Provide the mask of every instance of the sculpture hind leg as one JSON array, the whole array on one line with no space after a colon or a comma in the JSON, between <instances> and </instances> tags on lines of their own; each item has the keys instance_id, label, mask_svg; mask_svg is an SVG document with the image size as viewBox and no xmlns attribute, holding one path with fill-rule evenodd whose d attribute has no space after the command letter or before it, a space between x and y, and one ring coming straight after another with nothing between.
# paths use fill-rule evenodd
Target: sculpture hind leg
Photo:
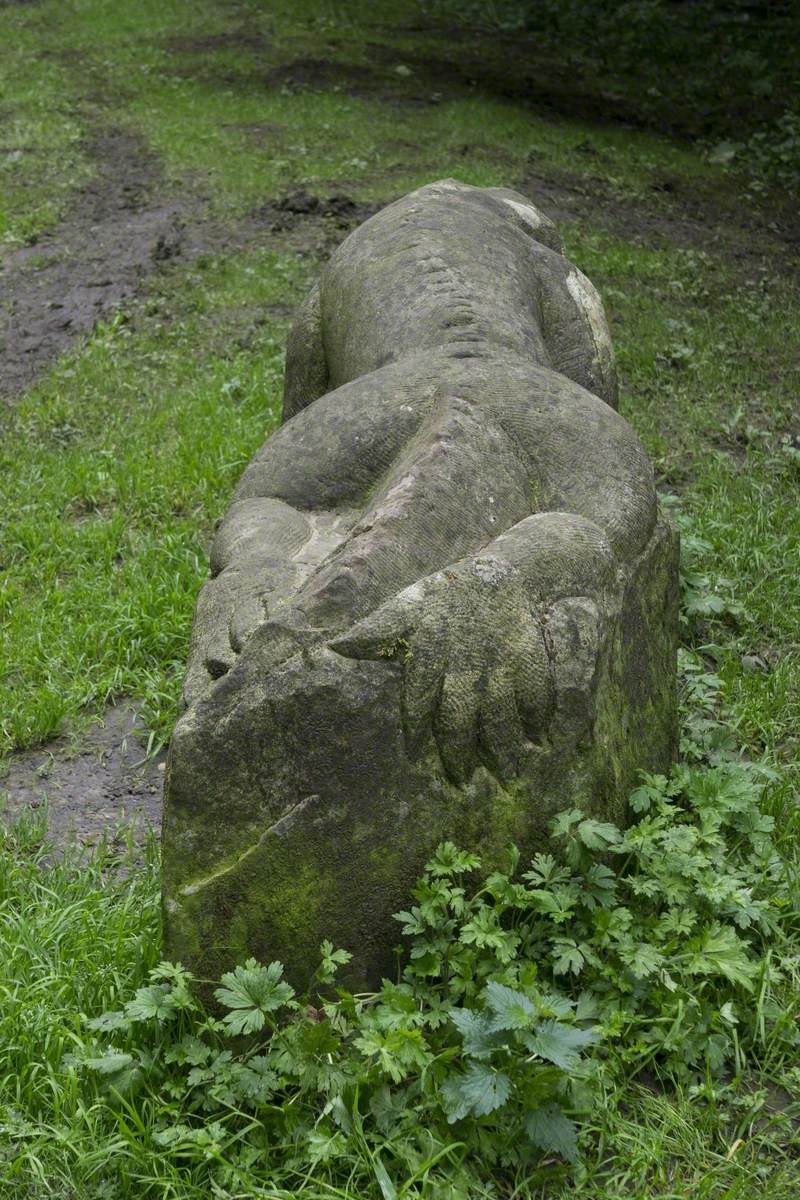
<instances>
[{"instance_id":1,"label":"sculpture hind leg","mask_svg":"<svg viewBox=\"0 0 800 1200\"><path fill-rule=\"evenodd\" d=\"M280 428L250 463L235 492L234 500L217 532L211 556L213 578L202 588L194 621L183 701L191 705L232 667L243 644L276 606L290 603L304 583L343 542L363 511L366 495L399 456L432 405L439 367L430 358L393 364L317 399Z\"/></svg>"}]
</instances>

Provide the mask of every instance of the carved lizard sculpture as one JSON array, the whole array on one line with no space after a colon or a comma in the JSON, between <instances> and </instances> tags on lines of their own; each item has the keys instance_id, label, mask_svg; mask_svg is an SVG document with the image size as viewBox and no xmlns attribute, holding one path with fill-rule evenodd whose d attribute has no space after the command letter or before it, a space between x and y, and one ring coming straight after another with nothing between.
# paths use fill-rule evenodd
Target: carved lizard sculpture
<instances>
[{"instance_id":1,"label":"carved lizard sculpture","mask_svg":"<svg viewBox=\"0 0 800 1200\"><path fill-rule=\"evenodd\" d=\"M651 466L635 433L617 411L613 353L601 302L591 282L564 256L556 227L523 196L503 188L477 188L444 179L391 204L352 233L333 255L299 313L287 347L284 423L248 464L211 551L213 578L200 594L184 698L190 706L218 685L249 643L266 669L319 642L350 658L395 657L404 664L403 721L410 750L434 736L448 776L464 781L480 761L505 778L518 769L520 748L544 734L554 711L558 604L570 605L591 658L603 595L649 541L657 516Z\"/></svg>"}]
</instances>

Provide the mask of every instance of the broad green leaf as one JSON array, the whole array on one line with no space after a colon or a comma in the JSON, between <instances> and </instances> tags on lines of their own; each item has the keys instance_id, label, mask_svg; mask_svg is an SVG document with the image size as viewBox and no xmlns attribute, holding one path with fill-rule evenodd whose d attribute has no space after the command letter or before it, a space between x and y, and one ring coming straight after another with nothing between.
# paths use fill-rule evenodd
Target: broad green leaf
<instances>
[{"instance_id":1,"label":"broad green leaf","mask_svg":"<svg viewBox=\"0 0 800 1200\"><path fill-rule=\"evenodd\" d=\"M700 936L690 941L685 958L685 969L691 975L721 975L749 991L753 989L753 978L759 966L748 958L745 947L732 928L713 923Z\"/></svg>"},{"instance_id":2,"label":"broad green leaf","mask_svg":"<svg viewBox=\"0 0 800 1200\"><path fill-rule=\"evenodd\" d=\"M556 1153L569 1162L576 1162L578 1151L576 1130L573 1123L556 1104L550 1104L528 1115L525 1124L526 1131L532 1142L544 1151Z\"/></svg>"},{"instance_id":3,"label":"broad green leaf","mask_svg":"<svg viewBox=\"0 0 800 1200\"><path fill-rule=\"evenodd\" d=\"M98 1032L110 1032L130 1028L130 1019L121 1011L111 1011L86 1021L87 1027Z\"/></svg>"},{"instance_id":4,"label":"broad green leaf","mask_svg":"<svg viewBox=\"0 0 800 1200\"><path fill-rule=\"evenodd\" d=\"M503 1071L497 1071L482 1063L473 1062L463 1074L448 1076L441 1088L441 1094L450 1124L469 1115L478 1116L487 1115L503 1105L511 1094L511 1081Z\"/></svg>"},{"instance_id":5,"label":"broad green leaf","mask_svg":"<svg viewBox=\"0 0 800 1200\"><path fill-rule=\"evenodd\" d=\"M143 1021L154 1020L162 1022L174 1016L176 1011L176 1006L171 995L171 986L166 983L152 985L138 989L133 999L125 1007L125 1016L134 1021Z\"/></svg>"},{"instance_id":6,"label":"broad green leaf","mask_svg":"<svg viewBox=\"0 0 800 1200\"><path fill-rule=\"evenodd\" d=\"M548 889L532 890L527 894L535 910L546 915L557 924L563 923L572 917L577 901L577 894L574 888L555 885Z\"/></svg>"},{"instance_id":7,"label":"broad green leaf","mask_svg":"<svg viewBox=\"0 0 800 1200\"><path fill-rule=\"evenodd\" d=\"M366 1057L376 1057L381 1071L396 1082L400 1082L409 1075L424 1068L431 1060L431 1053L419 1029L395 1029L387 1032L368 1028L352 1043Z\"/></svg>"},{"instance_id":8,"label":"broad green leaf","mask_svg":"<svg viewBox=\"0 0 800 1200\"><path fill-rule=\"evenodd\" d=\"M321 971L327 976L334 976L338 967L345 965L352 960L352 955L349 951L339 948L334 948L333 944L328 940L324 940L320 947L321 965Z\"/></svg>"},{"instance_id":9,"label":"broad green leaf","mask_svg":"<svg viewBox=\"0 0 800 1200\"><path fill-rule=\"evenodd\" d=\"M371 1097L369 1103L370 1111L383 1135L388 1138L392 1137L403 1120L409 1113L409 1108L406 1102L407 1097L404 1091L393 1091L388 1084L383 1084Z\"/></svg>"},{"instance_id":10,"label":"broad green leaf","mask_svg":"<svg viewBox=\"0 0 800 1200\"><path fill-rule=\"evenodd\" d=\"M450 840L439 844L435 851L434 858L426 865L425 870L428 875L445 877L470 871L479 867L481 861L478 855L467 851L459 850Z\"/></svg>"},{"instance_id":11,"label":"broad green leaf","mask_svg":"<svg viewBox=\"0 0 800 1200\"><path fill-rule=\"evenodd\" d=\"M185 969L181 963L174 963L167 961L163 961L150 971L150 979L155 982L162 981L169 982L175 985L185 986L194 980L192 973Z\"/></svg>"},{"instance_id":12,"label":"broad green leaf","mask_svg":"<svg viewBox=\"0 0 800 1200\"><path fill-rule=\"evenodd\" d=\"M462 1008L450 1010L448 1014L462 1035L464 1052L471 1057L476 1058L488 1057L503 1042L497 1033L493 1031L491 1021L486 1015Z\"/></svg>"},{"instance_id":13,"label":"broad green leaf","mask_svg":"<svg viewBox=\"0 0 800 1200\"><path fill-rule=\"evenodd\" d=\"M314 1163L321 1163L330 1162L343 1156L347 1150L347 1140L340 1131L333 1131L328 1127L318 1126L308 1131L306 1135L306 1143L310 1159Z\"/></svg>"},{"instance_id":14,"label":"broad green leaf","mask_svg":"<svg viewBox=\"0 0 800 1200\"><path fill-rule=\"evenodd\" d=\"M530 869L522 878L538 887L555 883L562 883L569 879L569 871L562 865L558 864L552 855L538 853L532 860Z\"/></svg>"},{"instance_id":15,"label":"broad green leaf","mask_svg":"<svg viewBox=\"0 0 800 1200\"><path fill-rule=\"evenodd\" d=\"M188 1064L192 1066L200 1066L207 1062L212 1053L211 1048L200 1039L192 1035L186 1035L177 1043L169 1048L164 1055L165 1061L169 1063L176 1062L180 1064Z\"/></svg>"},{"instance_id":16,"label":"broad green leaf","mask_svg":"<svg viewBox=\"0 0 800 1200\"><path fill-rule=\"evenodd\" d=\"M89 1069L104 1075L111 1075L130 1067L134 1061L130 1054L124 1053L111 1052L100 1057L84 1060L84 1065Z\"/></svg>"},{"instance_id":17,"label":"broad green leaf","mask_svg":"<svg viewBox=\"0 0 800 1200\"><path fill-rule=\"evenodd\" d=\"M554 956L552 968L555 975L570 973L576 975L580 973L585 963L585 957L574 941L566 939L557 939L554 944Z\"/></svg>"},{"instance_id":18,"label":"broad green leaf","mask_svg":"<svg viewBox=\"0 0 800 1200\"><path fill-rule=\"evenodd\" d=\"M577 833L579 838L589 850L604 850L610 846L618 844L622 839L622 835L619 829L614 825L609 823L599 822L593 819L585 819L578 824Z\"/></svg>"},{"instance_id":19,"label":"broad green leaf","mask_svg":"<svg viewBox=\"0 0 800 1200\"><path fill-rule=\"evenodd\" d=\"M646 943L637 943L630 949L620 948L619 953L622 960L636 978L641 979L646 978L664 964L664 958L656 948Z\"/></svg>"},{"instance_id":20,"label":"broad green leaf","mask_svg":"<svg viewBox=\"0 0 800 1200\"><path fill-rule=\"evenodd\" d=\"M490 1019L490 1030L494 1032L504 1030L531 1028L538 1015L538 1008L526 995L495 981L491 981L486 985L485 996L486 1003L494 1015Z\"/></svg>"},{"instance_id":21,"label":"broad green leaf","mask_svg":"<svg viewBox=\"0 0 800 1200\"><path fill-rule=\"evenodd\" d=\"M566 1071L572 1070L580 1062L580 1051L585 1047L596 1042L599 1038L595 1030L585 1030L566 1025L554 1020L543 1021L534 1034L525 1035L524 1043L531 1052Z\"/></svg>"},{"instance_id":22,"label":"broad green leaf","mask_svg":"<svg viewBox=\"0 0 800 1200\"><path fill-rule=\"evenodd\" d=\"M265 967L251 958L242 966L237 966L234 971L223 975L221 981L223 986L215 990L215 998L226 1007L235 1011L224 1016L224 1023L229 1032L235 1035L253 1033L263 1028L266 1014L275 1010L291 1001L294 991L289 984L282 980L283 965L276 961Z\"/></svg>"},{"instance_id":23,"label":"broad green leaf","mask_svg":"<svg viewBox=\"0 0 800 1200\"><path fill-rule=\"evenodd\" d=\"M575 808L560 812L553 817L549 824L549 828L552 836L558 838L569 834L574 826L584 818L584 814L582 810Z\"/></svg>"}]
</instances>

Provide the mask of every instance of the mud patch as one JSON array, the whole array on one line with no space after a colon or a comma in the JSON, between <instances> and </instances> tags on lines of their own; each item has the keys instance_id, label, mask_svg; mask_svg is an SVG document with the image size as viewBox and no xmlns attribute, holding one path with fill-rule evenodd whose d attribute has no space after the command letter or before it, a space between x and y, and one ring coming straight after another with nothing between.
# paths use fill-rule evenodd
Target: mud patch
<instances>
[{"instance_id":1,"label":"mud patch","mask_svg":"<svg viewBox=\"0 0 800 1200\"><path fill-rule=\"evenodd\" d=\"M97 175L76 194L67 218L36 242L3 256L0 268L3 301L0 305L0 394L10 398L31 385L46 365L137 291L144 276L172 258L200 253L214 243L195 218L198 204L185 197L166 198L158 192L161 168L143 141L128 132L112 131L95 137L85 148L97 164Z\"/></svg>"},{"instance_id":2,"label":"mud patch","mask_svg":"<svg viewBox=\"0 0 800 1200\"><path fill-rule=\"evenodd\" d=\"M353 227L373 215L388 202L367 203L358 201L344 194L335 194L325 198L314 195L304 190L299 190L284 197L269 201L252 212L252 217L268 226L271 232L281 232L297 226L305 217L330 218L343 229Z\"/></svg>"},{"instance_id":3,"label":"mud patch","mask_svg":"<svg viewBox=\"0 0 800 1200\"><path fill-rule=\"evenodd\" d=\"M300 58L273 68L265 73L264 82L268 88L285 88L290 91L305 90L346 90L348 94L356 96L374 96L384 85L370 67L360 64L310 58Z\"/></svg>"},{"instance_id":4,"label":"mud patch","mask_svg":"<svg viewBox=\"0 0 800 1200\"><path fill-rule=\"evenodd\" d=\"M243 135L248 142L254 146L262 147L266 145L273 145L281 139L288 129L288 125L271 122L237 122L223 124L223 128L230 128Z\"/></svg>"},{"instance_id":5,"label":"mud patch","mask_svg":"<svg viewBox=\"0 0 800 1200\"><path fill-rule=\"evenodd\" d=\"M112 838L123 821L132 823L137 840L143 840L150 830L160 832L165 753L146 761L146 739L137 723L136 709L124 704L109 709L100 723L93 725L74 747L65 739L58 739L35 750L15 753L7 760L0 778L0 797L4 801L1 818L8 820L31 808L37 809L47 804L49 834L57 846L72 841L86 846L95 844L104 836Z\"/></svg>"},{"instance_id":6,"label":"mud patch","mask_svg":"<svg viewBox=\"0 0 800 1200\"><path fill-rule=\"evenodd\" d=\"M349 232L389 203L395 197L374 202L360 202L341 192L321 198L302 189L285 196L270 200L250 212L247 219L254 227L272 235L280 235L283 242L298 253L324 257L328 256Z\"/></svg>"},{"instance_id":7,"label":"mud patch","mask_svg":"<svg viewBox=\"0 0 800 1200\"><path fill-rule=\"evenodd\" d=\"M358 99L370 100L391 105L415 107L437 103L442 97L441 89L437 91L435 84L421 84L405 65L399 52L391 53L386 68L376 69L370 65L345 60L302 57L273 66L266 66L256 52L261 47L249 46L254 52L252 62L239 64L215 63L212 59L174 67L176 77L199 81L208 86L219 86L249 94L267 90L293 94L305 91L339 93Z\"/></svg>"},{"instance_id":8,"label":"mud patch","mask_svg":"<svg viewBox=\"0 0 800 1200\"><path fill-rule=\"evenodd\" d=\"M533 168L519 184L519 190L540 206L559 225L580 221L608 232L622 240L654 249L703 250L748 273L768 261L771 273L793 276L797 266L800 226L796 220L763 222L757 210L751 210L720 192L706 197L667 177L651 184L652 196L638 195L629 200L619 197L603 179L563 172L558 175L538 174Z\"/></svg>"}]
</instances>

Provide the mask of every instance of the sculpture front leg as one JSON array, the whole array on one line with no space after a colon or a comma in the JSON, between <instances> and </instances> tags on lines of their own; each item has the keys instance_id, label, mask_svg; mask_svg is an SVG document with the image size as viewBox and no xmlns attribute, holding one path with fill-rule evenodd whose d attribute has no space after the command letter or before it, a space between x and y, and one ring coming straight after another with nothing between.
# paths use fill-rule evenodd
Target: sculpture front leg
<instances>
[{"instance_id":1,"label":"sculpture front leg","mask_svg":"<svg viewBox=\"0 0 800 1200\"><path fill-rule=\"evenodd\" d=\"M446 772L455 782L466 782L480 763L505 780L520 774L530 749L546 735L564 689L584 694L587 720L599 652L618 580L615 561L603 533L588 520L566 513L546 513L526 518L474 555L414 583L330 645L337 653L359 659L393 659L403 664L403 716L409 750L417 753L428 739L434 739Z\"/></svg>"}]
</instances>

